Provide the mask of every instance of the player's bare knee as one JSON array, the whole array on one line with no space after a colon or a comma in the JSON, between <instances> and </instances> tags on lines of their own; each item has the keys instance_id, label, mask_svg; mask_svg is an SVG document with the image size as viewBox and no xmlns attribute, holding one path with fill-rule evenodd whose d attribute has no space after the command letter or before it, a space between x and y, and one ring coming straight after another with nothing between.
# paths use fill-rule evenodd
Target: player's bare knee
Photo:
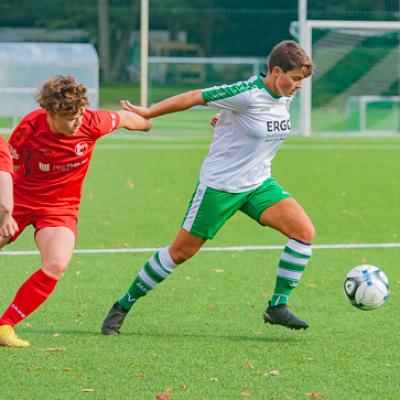
<instances>
[{"instance_id":1,"label":"player's bare knee","mask_svg":"<svg viewBox=\"0 0 400 400\"><path fill-rule=\"evenodd\" d=\"M299 229L297 229L290 234L289 236L294 239L298 240L304 243L309 243L311 244L314 240L316 232L315 229L314 225L311 223L308 224L303 226Z\"/></svg>"},{"instance_id":2,"label":"player's bare knee","mask_svg":"<svg viewBox=\"0 0 400 400\"><path fill-rule=\"evenodd\" d=\"M172 248L170 249L170 253L171 257L176 264L180 264L186 261L192 257L196 254L198 250L197 248L187 247L181 247L176 249Z\"/></svg>"},{"instance_id":3,"label":"player's bare knee","mask_svg":"<svg viewBox=\"0 0 400 400\"><path fill-rule=\"evenodd\" d=\"M310 243L310 244L314 241L315 235L315 229L313 225L311 224L308 225L303 227L303 228L299 233L297 239L305 243Z\"/></svg>"},{"instance_id":4,"label":"player's bare knee","mask_svg":"<svg viewBox=\"0 0 400 400\"><path fill-rule=\"evenodd\" d=\"M68 262L64 261L60 259L52 259L43 264L42 268L44 272L53 277L57 279L60 278L68 266Z\"/></svg>"}]
</instances>

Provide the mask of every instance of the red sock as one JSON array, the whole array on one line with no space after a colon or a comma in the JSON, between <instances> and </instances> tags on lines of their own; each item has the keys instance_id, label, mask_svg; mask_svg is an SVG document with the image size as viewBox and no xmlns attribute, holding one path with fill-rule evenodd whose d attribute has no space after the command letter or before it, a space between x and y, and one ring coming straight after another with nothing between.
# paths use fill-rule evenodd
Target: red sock
<instances>
[{"instance_id":1,"label":"red sock","mask_svg":"<svg viewBox=\"0 0 400 400\"><path fill-rule=\"evenodd\" d=\"M58 281L58 280L48 275L39 269L24 282L17 292L13 301L0 318L0 325L8 325L13 326L20 322L34 311L47 299L54 289Z\"/></svg>"}]
</instances>

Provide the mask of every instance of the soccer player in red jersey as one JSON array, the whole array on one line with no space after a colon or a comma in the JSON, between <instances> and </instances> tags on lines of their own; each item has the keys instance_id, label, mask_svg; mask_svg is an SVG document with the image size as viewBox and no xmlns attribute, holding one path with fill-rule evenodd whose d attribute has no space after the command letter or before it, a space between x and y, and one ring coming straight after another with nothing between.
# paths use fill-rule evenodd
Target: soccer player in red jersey
<instances>
[{"instance_id":1,"label":"soccer player in red jersey","mask_svg":"<svg viewBox=\"0 0 400 400\"><path fill-rule=\"evenodd\" d=\"M57 75L44 83L36 98L41 108L36 110L25 116L10 137L9 143L12 157L14 161L14 206L13 217L20 230L14 233L10 229L12 218L0 231L0 248L12 241L29 225L33 225L35 229L35 241L41 256L41 267L24 282L17 292L13 300L0 319L0 345L12 347L28 347L29 343L18 338L13 327L34 311L49 297L69 263L74 250L77 232L77 222L83 183L92 155L96 140L118 128L146 131L151 128L151 122L132 112L121 110L116 112L110 111L95 111L87 109L88 104L87 89L83 84L78 84L72 76Z\"/></svg>"}]
</instances>

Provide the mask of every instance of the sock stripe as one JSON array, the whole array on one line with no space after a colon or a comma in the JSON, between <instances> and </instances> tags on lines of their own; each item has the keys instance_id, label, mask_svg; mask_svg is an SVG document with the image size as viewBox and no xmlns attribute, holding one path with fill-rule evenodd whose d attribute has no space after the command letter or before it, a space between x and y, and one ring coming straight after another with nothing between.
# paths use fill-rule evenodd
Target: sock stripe
<instances>
[{"instance_id":1,"label":"sock stripe","mask_svg":"<svg viewBox=\"0 0 400 400\"><path fill-rule=\"evenodd\" d=\"M270 299L270 304L276 306L280 304L287 304L292 291L297 285L300 280L307 265L312 252L312 246L308 244L302 243L294 239L289 239L285 248L281 255L276 274L276 281L271 300Z\"/></svg>"},{"instance_id":2,"label":"sock stripe","mask_svg":"<svg viewBox=\"0 0 400 400\"><path fill-rule=\"evenodd\" d=\"M307 254L301 253L300 253L294 250L287 246L284 249L284 253L286 253L294 257L299 258L303 258L308 260L308 259L312 256Z\"/></svg>"},{"instance_id":3,"label":"sock stripe","mask_svg":"<svg viewBox=\"0 0 400 400\"><path fill-rule=\"evenodd\" d=\"M127 291L118 301L122 308L129 311L137 300L144 296L153 289L170 275L175 265L169 252L169 247L165 247L150 257L138 274Z\"/></svg>"},{"instance_id":4,"label":"sock stripe","mask_svg":"<svg viewBox=\"0 0 400 400\"><path fill-rule=\"evenodd\" d=\"M282 260L289 263L297 265L301 265L306 266L308 262L308 258L301 258L295 257L291 255L286 253L282 253L281 256L281 260Z\"/></svg>"},{"instance_id":5,"label":"sock stripe","mask_svg":"<svg viewBox=\"0 0 400 400\"><path fill-rule=\"evenodd\" d=\"M138 275L140 279L145 285L151 289L157 285L157 282L150 277L143 268L142 269L139 273L139 275Z\"/></svg>"},{"instance_id":6,"label":"sock stripe","mask_svg":"<svg viewBox=\"0 0 400 400\"><path fill-rule=\"evenodd\" d=\"M285 269L290 270L301 272L303 272L304 271L306 266L305 265L293 264L294 263L287 262L281 259L278 266Z\"/></svg>"},{"instance_id":7,"label":"sock stripe","mask_svg":"<svg viewBox=\"0 0 400 400\"><path fill-rule=\"evenodd\" d=\"M298 252L298 253L310 256L312 255L312 246L297 241L293 239L289 239L287 244L286 247L288 247L294 251Z\"/></svg>"},{"instance_id":8,"label":"sock stripe","mask_svg":"<svg viewBox=\"0 0 400 400\"><path fill-rule=\"evenodd\" d=\"M143 268L148 276L152 279L158 283L159 283L165 279L159 275L158 274L152 267L148 261L144 266Z\"/></svg>"},{"instance_id":9,"label":"sock stripe","mask_svg":"<svg viewBox=\"0 0 400 400\"><path fill-rule=\"evenodd\" d=\"M159 252L157 252L152 258L154 259L157 264L163 271L169 275L172 271L172 270L167 267L162 263L160 259Z\"/></svg>"},{"instance_id":10,"label":"sock stripe","mask_svg":"<svg viewBox=\"0 0 400 400\"><path fill-rule=\"evenodd\" d=\"M165 247L159 251L159 258L161 265L162 265L166 268L172 270L176 265L172 258L170 254L169 247Z\"/></svg>"},{"instance_id":11,"label":"sock stripe","mask_svg":"<svg viewBox=\"0 0 400 400\"><path fill-rule=\"evenodd\" d=\"M298 281L301 279L303 272L284 269L282 268L278 268L277 271L277 275L282 278L284 278L290 280Z\"/></svg>"},{"instance_id":12,"label":"sock stripe","mask_svg":"<svg viewBox=\"0 0 400 400\"><path fill-rule=\"evenodd\" d=\"M169 272L168 272L159 265L154 257L151 257L148 262L153 270L157 273L157 275L164 279L169 275Z\"/></svg>"}]
</instances>

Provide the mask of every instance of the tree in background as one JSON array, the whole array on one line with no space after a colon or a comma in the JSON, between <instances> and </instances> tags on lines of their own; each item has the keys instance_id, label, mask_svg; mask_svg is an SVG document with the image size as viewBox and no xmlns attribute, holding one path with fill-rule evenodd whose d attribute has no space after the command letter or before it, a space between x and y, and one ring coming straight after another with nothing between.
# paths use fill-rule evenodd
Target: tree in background
<instances>
[{"instance_id":1,"label":"tree in background","mask_svg":"<svg viewBox=\"0 0 400 400\"><path fill-rule=\"evenodd\" d=\"M149 0L150 10L150 30L168 30L172 41L176 39L180 30L186 32L188 41L203 47L206 56L264 56L277 41L290 38L289 29L290 22L297 19L297 1L289 0L281 0L277 2L267 2L263 0L158 0ZM123 79L131 48L132 32L140 30L140 0L8 0L0 2L0 27L40 27L50 29L81 29L88 32L90 42L96 47L100 55L101 77L104 82L112 82ZM400 2L395 0L308 0L308 18L313 19L331 19L398 20Z\"/></svg>"}]
</instances>

